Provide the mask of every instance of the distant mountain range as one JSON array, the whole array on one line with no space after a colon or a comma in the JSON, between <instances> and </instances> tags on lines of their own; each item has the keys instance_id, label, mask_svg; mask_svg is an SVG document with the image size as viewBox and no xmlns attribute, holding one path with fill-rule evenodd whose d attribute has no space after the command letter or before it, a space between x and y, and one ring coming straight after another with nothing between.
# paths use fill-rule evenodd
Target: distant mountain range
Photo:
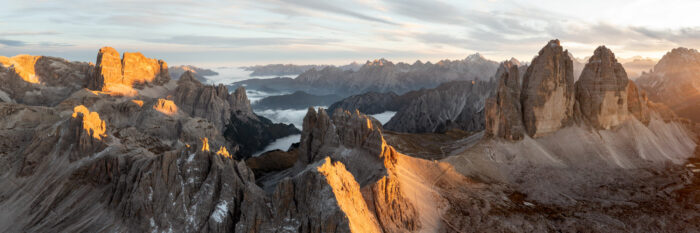
<instances>
[{"instance_id":1,"label":"distant mountain range","mask_svg":"<svg viewBox=\"0 0 700 233\"><path fill-rule=\"evenodd\" d=\"M252 106L254 110L279 109L305 109L309 107L320 106L328 106L341 99L341 96L331 94L327 95L313 95L302 91L298 91L291 94L272 96L266 97L253 103Z\"/></svg>"},{"instance_id":2,"label":"distant mountain range","mask_svg":"<svg viewBox=\"0 0 700 233\"><path fill-rule=\"evenodd\" d=\"M319 70L328 67L334 67L336 66L330 65L305 65L283 64L269 64L266 65L245 66L241 68L247 71L253 71L249 76L281 76L298 75L312 69L317 69ZM337 67L342 70L350 70L354 71L360 68L362 66L355 62L349 64Z\"/></svg>"},{"instance_id":3,"label":"distant mountain range","mask_svg":"<svg viewBox=\"0 0 700 233\"><path fill-rule=\"evenodd\" d=\"M198 81L199 81L206 84L207 80L205 76L210 76L219 75L219 73L215 71L209 69L201 68L190 65L181 65L179 66L173 66L169 67L169 71L170 75L174 80L178 80L185 72L190 71Z\"/></svg>"},{"instance_id":4,"label":"distant mountain range","mask_svg":"<svg viewBox=\"0 0 700 233\"><path fill-rule=\"evenodd\" d=\"M368 61L357 70L347 70L336 67L326 67L320 70L313 68L301 74L297 78L257 79L246 80L234 83L230 88L234 88L238 86L246 86L246 88L258 90L262 89L292 92L301 90L313 94L334 94L345 96L370 92L394 92L400 94L413 90L424 88L433 88L444 82L454 81L487 80L491 79L498 66L497 62L491 61L478 54L473 54L462 60L445 60L435 63L417 61L413 64L409 64L400 62L395 64L385 59L380 59L372 61Z\"/></svg>"},{"instance_id":5,"label":"distant mountain range","mask_svg":"<svg viewBox=\"0 0 700 233\"><path fill-rule=\"evenodd\" d=\"M680 47L672 50L663 56L650 72L642 74L636 81L642 89L646 91L650 100L663 103L680 116L699 122L700 122L700 83L700 54L697 50Z\"/></svg>"}]
</instances>

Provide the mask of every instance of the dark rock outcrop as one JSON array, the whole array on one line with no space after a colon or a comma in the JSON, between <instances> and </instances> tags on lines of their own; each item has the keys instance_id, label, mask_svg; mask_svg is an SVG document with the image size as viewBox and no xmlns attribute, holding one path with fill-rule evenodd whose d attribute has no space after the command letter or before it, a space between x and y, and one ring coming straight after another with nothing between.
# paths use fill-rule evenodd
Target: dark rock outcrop
<instances>
[{"instance_id":1,"label":"dark rock outcrop","mask_svg":"<svg viewBox=\"0 0 700 233\"><path fill-rule=\"evenodd\" d=\"M222 131L225 138L239 145L240 158L247 158L255 152L262 149L268 144L276 139L298 133L299 131L292 125L287 125L279 123L272 123L270 120L255 114L252 109L244 88L240 87L230 94L225 86L221 84L217 86L209 85L204 85L197 81L192 72L187 71L183 75L178 81L178 87L175 89L174 100L177 106L184 112L194 117L200 117L213 123L216 127Z\"/></svg>"},{"instance_id":2,"label":"dark rock outcrop","mask_svg":"<svg viewBox=\"0 0 700 233\"><path fill-rule=\"evenodd\" d=\"M178 80L185 72L190 71L192 72L195 78L199 81L203 83L207 83L208 79L204 76L212 76L219 75L219 73L212 70L193 66L191 65L181 65L179 66L172 66L168 68L169 73L173 80Z\"/></svg>"},{"instance_id":3,"label":"dark rock outcrop","mask_svg":"<svg viewBox=\"0 0 700 233\"><path fill-rule=\"evenodd\" d=\"M559 40L552 40L540 50L538 56L534 58L528 68L523 80L521 100L523 112L523 122L527 133L532 137L537 137L554 132L561 128L572 124L573 122L575 95L573 68L573 63L566 50L564 50L560 44Z\"/></svg>"},{"instance_id":4,"label":"dark rock outcrop","mask_svg":"<svg viewBox=\"0 0 700 233\"><path fill-rule=\"evenodd\" d=\"M488 99L486 103L486 114L485 127L487 136L491 136L513 140L518 140L522 139L525 132L522 120L522 116L520 98L521 92L519 80L520 75L517 64L510 61L505 61L499 68L496 75L497 81L497 87L495 96Z\"/></svg>"},{"instance_id":5,"label":"dark rock outcrop","mask_svg":"<svg viewBox=\"0 0 700 233\"><path fill-rule=\"evenodd\" d=\"M351 96L334 103L328 107L328 111L333 112L337 109L348 109L357 110L365 114L378 114L387 111L397 111L405 104L397 102L399 95L392 92L385 93L369 92L368 93Z\"/></svg>"},{"instance_id":6,"label":"dark rock outcrop","mask_svg":"<svg viewBox=\"0 0 700 233\"><path fill-rule=\"evenodd\" d=\"M495 82L491 81L458 81L443 84L436 88L424 91L412 99L408 105L402 107L390 121L386 123L385 128L390 130L402 132L421 133L443 132L454 128L469 131L478 131L483 130L485 126L484 109L486 99L493 94L494 90Z\"/></svg>"},{"instance_id":7,"label":"dark rock outcrop","mask_svg":"<svg viewBox=\"0 0 700 233\"><path fill-rule=\"evenodd\" d=\"M308 107L321 106L328 106L334 103L342 98L342 97L333 94L327 95L317 95L309 94L302 91L298 91L291 94L280 95L274 96L269 96L264 98L257 101L253 104L253 108L257 110L276 109L307 109Z\"/></svg>"}]
</instances>

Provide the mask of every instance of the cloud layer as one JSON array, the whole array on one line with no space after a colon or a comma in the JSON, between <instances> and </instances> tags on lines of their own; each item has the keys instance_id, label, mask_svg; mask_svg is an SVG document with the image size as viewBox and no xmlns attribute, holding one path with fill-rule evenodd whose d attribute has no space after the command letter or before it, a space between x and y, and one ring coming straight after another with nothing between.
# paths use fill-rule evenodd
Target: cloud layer
<instances>
[{"instance_id":1,"label":"cloud layer","mask_svg":"<svg viewBox=\"0 0 700 233\"><path fill-rule=\"evenodd\" d=\"M692 9L700 9L700 3L695 1L676 1L673 5L641 0L614 2L594 0L584 2L572 1L537 0L529 1L505 0L474 1L410 0L278 0L198 1L144 1L70 0L38 1L7 0L0 12L0 55L10 56L20 53L28 53L60 56L75 60L92 61L99 47L108 45L124 51L142 51L147 55L165 59L172 64L249 64L278 62L301 63L344 63L384 57L401 61L451 59L462 58L477 51L492 59L503 60L512 57L528 61L548 39L559 38L572 53L579 57L589 56L597 45L605 44L619 55L630 57L636 55L658 57L671 48L680 46L700 48L700 14L694 13Z\"/></svg>"}]
</instances>

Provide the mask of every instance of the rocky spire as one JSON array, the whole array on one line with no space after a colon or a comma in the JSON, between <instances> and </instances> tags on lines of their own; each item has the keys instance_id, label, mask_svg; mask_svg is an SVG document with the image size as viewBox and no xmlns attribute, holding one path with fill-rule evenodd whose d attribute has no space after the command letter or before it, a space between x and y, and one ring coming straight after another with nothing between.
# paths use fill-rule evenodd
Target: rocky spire
<instances>
[{"instance_id":1,"label":"rocky spire","mask_svg":"<svg viewBox=\"0 0 700 233\"><path fill-rule=\"evenodd\" d=\"M181 83L185 83L190 82L196 85L200 85L201 87L201 82L195 77L195 73L189 70L187 70L180 76L177 83L178 83L179 86Z\"/></svg>"},{"instance_id":2,"label":"rocky spire","mask_svg":"<svg viewBox=\"0 0 700 233\"><path fill-rule=\"evenodd\" d=\"M122 59L115 48L108 47L104 47L99 50L95 67L88 83L88 88L94 90L124 94L132 94L136 91L130 88L135 88L140 89L147 85L162 85L170 80L167 63L161 60L152 59L144 56L140 52L130 53L124 53Z\"/></svg>"},{"instance_id":3,"label":"rocky spire","mask_svg":"<svg viewBox=\"0 0 700 233\"><path fill-rule=\"evenodd\" d=\"M496 76L498 84L495 96L488 99L486 103L486 131L487 135L513 140L517 140L522 139L524 133L524 129L522 121L522 116L520 98L521 92L520 88L518 64L511 61L507 61L502 63L497 72Z\"/></svg>"},{"instance_id":4,"label":"rocky spire","mask_svg":"<svg viewBox=\"0 0 700 233\"><path fill-rule=\"evenodd\" d=\"M650 121L649 108L649 103L645 92L639 89L634 82L630 81L627 86L627 104L629 113L643 123L647 125Z\"/></svg>"},{"instance_id":5,"label":"rocky spire","mask_svg":"<svg viewBox=\"0 0 700 233\"><path fill-rule=\"evenodd\" d=\"M576 90L577 110L583 120L591 126L600 129L608 129L620 124L626 120L628 116L628 102L627 90L629 81L625 70L615 57L612 51L604 46L600 46L595 51L593 55L585 66L578 81L575 83Z\"/></svg>"},{"instance_id":6,"label":"rocky spire","mask_svg":"<svg viewBox=\"0 0 700 233\"><path fill-rule=\"evenodd\" d=\"M572 123L574 102L574 84L573 63L566 50L564 50L560 44L559 40L552 40L540 50L538 56L533 59L524 77L522 89L521 100L523 112L523 122L527 133L532 137L537 137L551 133Z\"/></svg>"}]
</instances>

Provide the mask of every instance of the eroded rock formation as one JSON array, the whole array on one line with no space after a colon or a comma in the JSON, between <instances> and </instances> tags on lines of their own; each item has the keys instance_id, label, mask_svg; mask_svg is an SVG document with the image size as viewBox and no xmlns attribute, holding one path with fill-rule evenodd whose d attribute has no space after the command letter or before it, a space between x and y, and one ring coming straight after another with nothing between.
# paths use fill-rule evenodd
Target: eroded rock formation
<instances>
[{"instance_id":1,"label":"eroded rock formation","mask_svg":"<svg viewBox=\"0 0 700 233\"><path fill-rule=\"evenodd\" d=\"M86 85L88 74L92 66L88 63L76 62L72 62L59 58L40 56L18 55L11 58L0 56L0 87L0 102L15 103L20 103L30 105L54 106L70 96L74 92L82 88Z\"/></svg>"},{"instance_id":2,"label":"eroded rock formation","mask_svg":"<svg viewBox=\"0 0 700 233\"><path fill-rule=\"evenodd\" d=\"M517 64L510 61L505 61L499 68L496 75L497 81L497 88L495 96L488 99L486 103L486 115L485 126L487 135L512 140L517 140L522 139L525 132L522 119L521 105L520 101L521 89L519 81L519 72Z\"/></svg>"},{"instance_id":3,"label":"eroded rock formation","mask_svg":"<svg viewBox=\"0 0 700 233\"><path fill-rule=\"evenodd\" d=\"M595 128L602 129L608 129L623 123L628 118L628 86L630 82L624 69L615 57L612 51L604 46L600 46L594 51L594 55L589 60L575 85L576 89L576 97L577 109L586 123Z\"/></svg>"},{"instance_id":4,"label":"eroded rock formation","mask_svg":"<svg viewBox=\"0 0 700 233\"><path fill-rule=\"evenodd\" d=\"M641 75L637 80L638 86L647 93L649 100L658 103L664 104L679 116L692 120L695 122L700 122L700 112L698 107L700 104L700 73L700 53L695 49L691 49L680 47L667 52L654 67L652 71Z\"/></svg>"},{"instance_id":5,"label":"eroded rock formation","mask_svg":"<svg viewBox=\"0 0 700 233\"><path fill-rule=\"evenodd\" d=\"M575 101L574 88L573 63L566 50L564 50L560 44L559 40L552 40L545 46L540 51L537 56L532 61L525 74L522 86L522 93L521 100L523 112L523 122L527 133L532 137L536 137L548 134L573 123L573 109Z\"/></svg>"},{"instance_id":6,"label":"eroded rock formation","mask_svg":"<svg viewBox=\"0 0 700 233\"><path fill-rule=\"evenodd\" d=\"M140 52L131 53L127 52L123 54L123 58L114 48L108 47L104 47L99 50L96 65L88 83L88 88L114 94L132 96L136 95L134 88L141 89L146 86L153 85L162 85L170 81L170 77L167 64L162 60L158 60L145 57Z\"/></svg>"},{"instance_id":7,"label":"eroded rock formation","mask_svg":"<svg viewBox=\"0 0 700 233\"><path fill-rule=\"evenodd\" d=\"M644 93L639 91L634 83L628 79L624 69L611 50L603 46L598 47L584 68L579 79L572 85L570 75L572 71L570 58L560 45L558 40L553 40L543 48L528 68L522 87L517 84L518 68L509 61L503 63L497 74L497 94L489 100L486 109L486 135L513 140L522 139L521 128L532 138L541 137L573 124L576 119L583 124L598 129L610 129L624 123L631 115L646 125L650 120L647 100ZM521 98L517 99L518 94Z\"/></svg>"},{"instance_id":8,"label":"eroded rock formation","mask_svg":"<svg viewBox=\"0 0 700 233\"><path fill-rule=\"evenodd\" d=\"M467 131L479 131L484 129L484 108L486 99L493 94L494 90L495 82L491 81L458 81L445 83L433 89L408 93L401 97L410 98L409 102L400 109L389 122L386 123L385 128L393 131L417 133L421 133L444 132L450 129L459 129Z\"/></svg>"}]
</instances>

